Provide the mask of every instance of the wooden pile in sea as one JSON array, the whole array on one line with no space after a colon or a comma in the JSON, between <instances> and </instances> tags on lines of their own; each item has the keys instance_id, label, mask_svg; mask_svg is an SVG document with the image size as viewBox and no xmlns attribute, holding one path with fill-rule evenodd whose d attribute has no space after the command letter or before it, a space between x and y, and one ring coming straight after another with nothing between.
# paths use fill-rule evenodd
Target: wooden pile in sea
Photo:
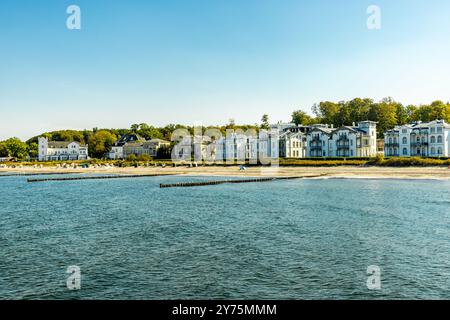
<instances>
[{"instance_id":1,"label":"wooden pile in sea","mask_svg":"<svg viewBox=\"0 0 450 320\"><path fill-rule=\"evenodd\" d=\"M160 188L188 187L207 186L214 185L227 184L250 183L267 182L279 180L287 180L307 178L315 178L327 175L322 173L321 175L309 176L300 176L278 177L265 177L261 178L243 179L229 180L231 179L223 180L206 181L196 182L184 182L168 184L160 184Z\"/></svg>"}]
</instances>

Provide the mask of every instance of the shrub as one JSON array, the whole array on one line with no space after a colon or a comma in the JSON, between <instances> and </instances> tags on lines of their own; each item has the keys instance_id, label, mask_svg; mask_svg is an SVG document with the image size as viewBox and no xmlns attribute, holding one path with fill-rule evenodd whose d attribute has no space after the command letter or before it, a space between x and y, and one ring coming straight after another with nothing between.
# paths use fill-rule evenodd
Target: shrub
<instances>
[{"instance_id":1,"label":"shrub","mask_svg":"<svg viewBox=\"0 0 450 320\"><path fill-rule=\"evenodd\" d=\"M129 161L135 161L137 160L137 156L134 154L132 154L128 156L126 160Z\"/></svg>"},{"instance_id":2,"label":"shrub","mask_svg":"<svg viewBox=\"0 0 450 320\"><path fill-rule=\"evenodd\" d=\"M152 158L148 155L146 154L142 154L140 155L135 159L138 161L145 162L149 162L151 159Z\"/></svg>"}]
</instances>

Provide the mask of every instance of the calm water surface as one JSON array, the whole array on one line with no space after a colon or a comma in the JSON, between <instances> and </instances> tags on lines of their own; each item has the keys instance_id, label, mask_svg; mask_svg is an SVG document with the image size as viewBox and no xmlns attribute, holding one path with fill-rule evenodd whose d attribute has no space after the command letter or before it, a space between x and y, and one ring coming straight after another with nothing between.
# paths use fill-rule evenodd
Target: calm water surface
<instances>
[{"instance_id":1,"label":"calm water surface","mask_svg":"<svg viewBox=\"0 0 450 320\"><path fill-rule=\"evenodd\" d=\"M158 177L137 179L95 180L26 184L26 177L0 177L0 299L313 299L363 299L450 298L450 181L352 180L299 180L192 188L159 189L159 183L202 180L202 178ZM66 287L66 268L71 265L80 266L82 275L80 291L69 291ZM378 265L382 272L382 290L368 291L366 270L369 265Z\"/></svg>"}]
</instances>

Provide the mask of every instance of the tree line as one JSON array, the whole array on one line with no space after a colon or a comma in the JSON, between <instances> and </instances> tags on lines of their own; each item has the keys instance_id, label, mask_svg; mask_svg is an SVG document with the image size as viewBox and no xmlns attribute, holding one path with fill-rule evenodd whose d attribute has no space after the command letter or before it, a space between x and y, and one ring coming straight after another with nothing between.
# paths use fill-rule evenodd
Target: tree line
<instances>
[{"instance_id":1,"label":"tree line","mask_svg":"<svg viewBox=\"0 0 450 320\"><path fill-rule=\"evenodd\" d=\"M404 105L390 98L385 98L378 102L368 98L356 98L352 100L336 102L324 101L312 106L312 115L302 110L293 111L291 121L298 125L307 125L325 123L339 127L343 125L350 125L354 122L369 120L378 122L377 129L379 139L383 137L384 132L396 126L417 121L425 122L442 119L450 124L450 103L445 103L441 101L435 101L428 105ZM0 142L0 157L13 157L19 159L24 159L28 156L35 159L38 154L38 137L46 137L51 141L75 141L89 145L89 155L94 158L102 158L111 148L114 143L124 134L137 133L145 139L161 139L171 141L171 135L177 129L186 129L193 135L195 127L178 124L170 124L163 127L157 127L144 123L130 125L130 129L104 129L94 128L90 130L62 130L43 133L24 142L17 138L11 138ZM225 135L227 129L241 129L245 131L249 129L269 129L269 115L263 114L260 124L246 125L236 125L235 120L230 118L226 125L202 127L202 130L211 129L218 129Z\"/></svg>"},{"instance_id":2,"label":"tree line","mask_svg":"<svg viewBox=\"0 0 450 320\"><path fill-rule=\"evenodd\" d=\"M320 123L325 123L339 127L345 125L350 125L354 122L369 120L378 122L377 129L379 139L384 136L384 132L398 125L402 125L418 121L427 122L439 119L443 119L450 124L450 104L437 100L428 105L404 105L390 98L385 98L378 102L368 98L356 98L349 101L334 102L326 101L315 104L312 108L313 117L301 110L294 111L292 115L292 122L306 125Z\"/></svg>"}]
</instances>

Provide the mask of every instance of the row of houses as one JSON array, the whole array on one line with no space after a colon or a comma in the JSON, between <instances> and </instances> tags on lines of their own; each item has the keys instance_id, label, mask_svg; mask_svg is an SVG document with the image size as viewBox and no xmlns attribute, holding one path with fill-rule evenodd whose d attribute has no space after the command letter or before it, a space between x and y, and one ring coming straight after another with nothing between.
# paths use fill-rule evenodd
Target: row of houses
<instances>
[{"instance_id":1,"label":"row of houses","mask_svg":"<svg viewBox=\"0 0 450 320\"><path fill-rule=\"evenodd\" d=\"M110 159L125 159L131 155L139 156L144 154L154 158L158 155L158 151L163 148L169 148L171 142L159 139L155 139L147 140L135 133L131 133L123 136L113 145L111 151L106 155Z\"/></svg>"},{"instance_id":2,"label":"row of houses","mask_svg":"<svg viewBox=\"0 0 450 320\"><path fill-rule=\"evenodd\" d=\"M441 119L426 123L418 122L396 127L385 132L384 141L377 141L377 123L372 121L363 121L352 125L335 128L331 125L323 124L318 124L307 126L297 125L290 123L279 123L273 126L266 132L261 132L258 136L235 132L215 140L201 136L188 137L176 142L171 154L173 159L189 159L193 156L197 159L205 159L214 161L239 160L291 158L338 157L372 157L384 152L385 156L392 157L408 157L412 156L431 157L450 157L450 125ZM105 155L110 159L125 159L131 155L139 156L145 154L151 157L157 157L159 150L164 149L169 150L171 142L159 139L146 140L134 132L123 136L113 145L111 151ZM63 142L49 141L44 137L39 137L39 161L70 160L88 160L88 146L77 142Z\"/></svg>"},{"instance_id":3,"label":"row of houses","mask_svg":"<svg viewBox=\"0 0 450 320\"><path fill-rule=\"evenodd\" d=\"M156 157L159 149L170 147L170 142L159 139L146 140L135 133L122 136L112 147L111 151L106 154L105 156L110 159L125 159L132 154L137 156L145 154L151 157ZM38 137L38 161L64 161L85 160L89 159L88 146L89 145L74 141L70 142L54 141L50 141L45 137Z\"/></svg>"},{"instance_id":4,"label":"row of houses","mask_svg":"<svg viewBox=\"0 0 450 320\"><path fill-rule=\"evenodd\" d=\"M377 154L376 122L364 121L354 125L337 128L327 125L298 126L291 123L285 124L281 123L271 126L270 130L261 132L257 136L242 132L240 133L234 132L213 142L207 137L196 137L184 139L175 146L173 154L176 159L190 159L192 154L197 159L203 159L219 161L264 159L291 158L330 157L371 157Z\"/></svg>"},{"instance_id":5,"label":"row of houses","mask_svg":"<svg viewBox=\"0 0 450 320\"><path fill-rule=\"evenodd\" d=\"M384 148L385 156L394 157L409 157L413 156L428 157L450 157L450 125L443 120L436 120L426 123L420 122L399 126L397 126L391 130L385 132L384 143Z\"/></svg>"}]
</instances>

